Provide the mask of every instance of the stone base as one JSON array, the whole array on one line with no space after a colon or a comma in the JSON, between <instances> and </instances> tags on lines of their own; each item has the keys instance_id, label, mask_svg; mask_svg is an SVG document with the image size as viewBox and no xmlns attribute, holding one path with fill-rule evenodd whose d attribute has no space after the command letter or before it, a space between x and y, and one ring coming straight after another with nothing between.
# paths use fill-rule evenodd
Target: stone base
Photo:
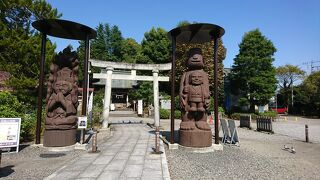
<instances>
[{"instance_id":1,"label":"stone base","mask_svg":"<svg viewBox=\"0 0 320 180\"><path fill-rule=\"evenodd\" d=\"M173 149L178 149L179 147L177 143L172 143L174 144L168 143L168 146L170 150Z\"/></svg>"},{"instance_id":2,"label":"stone base","mask_svg":"<svg viewBox=\"0 0 320 180\"><path fill-rule=\"evenodd\" d=\"M209 153L214 152L214 148L213 146L207 147L198 148L194 147L188 147L183 146L179 147L182 148L188 151L195 153Z\"/></svg>"},{"instance_id":3,"label":"stone base","mask_svg":"<svg viewBox=\"0 0 320 180\"><path fill-rule=\"evenodd\" d=\"M46 146L48 147L42 147L48 151L53 152L63 152L74 151L75 149L75 145L70 145L72 146L57 147L50 147Z\"/></svg>"},{"instance_id":4,"label":"stone base","mask_svg":"<svg viewBox=\"0 0 320 180\"><path fill-rule=\"evenodd\" d=\"M205 147L210 147L212 144L212 133L210 129L210 131L194 130L179 130L180 139L179 142L180 145L188 147L196 147L200 148Z\"/></svg>"},{"instance_id":5,"label":"stone base","mask_svg":"<svg viewBox=\"0 0 320 180\"><path fill-rule=\"evenodd\" d=\"M46 147L61 147L74 145L76 142L76 129L64 130L56 130L58 129L52 130L48 130L46 129L44 133L44 144L42 144Z\"/></svg>"}]
</instances>

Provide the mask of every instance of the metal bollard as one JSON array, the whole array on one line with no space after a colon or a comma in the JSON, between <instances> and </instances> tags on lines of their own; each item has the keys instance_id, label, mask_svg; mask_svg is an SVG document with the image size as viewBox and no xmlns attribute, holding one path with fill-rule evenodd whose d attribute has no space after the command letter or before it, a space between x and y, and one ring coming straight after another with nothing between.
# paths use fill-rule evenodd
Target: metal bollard
<instances>
[{"instance_id":1,"label":"metal bollard","mask_svg":"<svg viewBox=\"0 0 320 180\"><path fill-rule=\"evenodd\" d=\"M92 153L98 152L97 151L97 132L95 132L93 133L92 142Z\"/></svg>"},{"instance_id":2,"label":"metal bollard","mask_svg":"<svg viewBox=\"0 0 320 180\"><path fill-rule=\"evenodd\" d=\"M156 133L155 131L156 136L155 141L156 149L156 153L159 153L160 149L160 140L159 131L159 127L156 127Z\"/></svg>"},{"instance_id":3,"label":"metal bollard","mask_svg":"<svg viewBox=\"0 0 320 180\"><path fill-rule=\"evenodd\" d=\"M160 136L159 127L156 127L155 134L155 148L153 149L155 154L161 154L164 152L160 151Z\"/></svg>"},{"instance_id":4,"label":"metal bollard","mask_svg":"<svg viewBox=\"0 0 320 180\"><path fill-rule=\"evenodd\" d=\"M306 123L305 128L305 132L306 142L309 142L308 131L308 125Z\"/></svg>"},{"instance_id":5,"label":"metal bollard","mask_svg":"<svg viewBox=\"0 0 320 180\"><path fill-rule=\"evenodd\" d=\"M0 149L0 169L1 167L1 163L2 153L2 149Z\"/></svg>"}]
</instances>

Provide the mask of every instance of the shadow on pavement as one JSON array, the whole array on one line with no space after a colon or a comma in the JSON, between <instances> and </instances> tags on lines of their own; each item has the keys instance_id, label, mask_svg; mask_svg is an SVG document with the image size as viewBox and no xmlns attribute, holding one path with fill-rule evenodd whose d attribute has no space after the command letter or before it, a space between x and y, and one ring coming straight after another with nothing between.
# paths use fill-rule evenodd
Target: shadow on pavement
<instances>
[{"instance_id":1,"label":"shadow on pavement","mask_svg":"<svg viewBox=\"0 0 320 180\"><path fill-rule=\"evenodd\" d=\"M169 142L170 142L171 132L172 131L161 131L162 136ZM177 143L179 142L179 132L180 131L176 130L174 132L174 142Z\"/></svg>"},{"instance_id":2,"label":"shadow on pavement","mask_svg":"<svg viewBox=\"0 0 320 180\"><path fill-rule=\"evenodd\" d=\"M11 174L14 172L13 167L15 166L11 165L10 166L2 167L0 167L0 178L9 176Z\"/></svg>"}]
</instances>

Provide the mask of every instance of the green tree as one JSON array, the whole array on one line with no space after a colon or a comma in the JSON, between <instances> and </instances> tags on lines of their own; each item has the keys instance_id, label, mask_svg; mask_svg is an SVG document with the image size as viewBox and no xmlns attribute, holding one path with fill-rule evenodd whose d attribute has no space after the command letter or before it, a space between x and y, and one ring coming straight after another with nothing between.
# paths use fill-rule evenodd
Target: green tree
<instances>
[{"instance_id":1,"label":"green tree","mask_svg":"<svg viewBox=\"0 0 320 180\"><path fill-rule=\"evenodd\" d=\"M28 104L35 104L36 93L40 69L41 35L31 28L31 24L33 21L45 18L59 18L62 14L58 14L57 10L51 7L51 5L41 0L10 0L6 1L1 1L0 6L0 19L1 17L0 26L0 70L9 72L11 76L6 84L13 88L15 96L16 94L19 100ZM46 66L47 68L55 54L54 52L55 46L48 39L46 46Z\"/></svg>"},{"instance_id":2,"label":"green tree","mask_svg":"<svg viewBox=\"0 0 320 180\"><path fill-rule=\"evenodd\" d=\"M148 104L152 103L153 105L153 87L152 82L141 82L138 89L134 89L130 90L129 94L129 98L132 99L141 100L141 99Z\"/></svg>"},{"instance_id":3,"label":"green tree","mask_svg":"<svg viewBox=\"0 0 320 180\"><path fill-rule=\"evenodd\" d=\"M276 87L277 80L276 79L276 71L272 64L274 60L273 56L276 51L276 49L271 41L266 38L257 28L245 34L242 41L239 45L239 53L234 60L234 64L232 67L231 82L234 89L233 92L235 92L248 99L250 103L250 111L254 112L254 104L259 106L267 104L269 100L274 94Z\"/></svg>"},{"instance_id":4,"label":"green tree","mask_svg":"<svg viewBox=\"0 0 320 180\"><path fill-rule=\"evenodd\" d=\"M287 64L288 65L281 66L276 69L276 71L278 82L280 88L280 92L283 92L284 100L285 98L284 106L287 107L288 107L289 103L289 99L291 91L293 91L294 82L295 82L302 79L304 77L305 73L305 72L298 67L293 65Z\"/></svg>"},{"instance_id":5,"label":"green tree","mask_svg":"<svg viewBox=\"0 0 320 180\"><path fill-rule=\"evenodd\" d=\"M138 62L142 55L142 52L141 45L137 43L134 39L130 38L126 38L128 39L124 39L122 43L122 48L121 53L123 56L123 61L129 63L134 63Z\"/></svg>"},{"instance_id":6,"label":"green tree","mask_svg":"<svg viewBox=\"0 0 320 180\"><path fill-rule=\"evenodd\" d=\"M154 26L150 31L145 33L143 39L141 43L142 47L142 52L148 59L148 61L143 63L148 63L161 64L170 62L170 42L167 36L167 32L164 29L160 28L155 29Z\"/></svg>"},{"instance_id":7,"label":"green tree","mask_svg":"<svg viewBox=\"0 0 320 180\"><path fill-rule=\"evenodd\" d=\"M295 113L311 116L316 116L320 117L320 71L310 74L303 82L303 83L298 86L294 88L294 106L293 108Z\"/></svg>"},{"instance_id":8,"label":"green tree","mask_svg":"<svg viewBox=\"0 0 320 180\"><path fill-rule=\"evenodd\" d=\"M121 32L117 26L111 26L107 23L104 24L100 23L96 29L97 31L97 37L91 41L91 50L90 54L91 58L96 59L110 61L114 61L118 62L122 60L122 52L121 54L123 37L122 38ZM84 45L82 41L81 47L80 49L84 48Z\"/></svg>"}]
</instances>

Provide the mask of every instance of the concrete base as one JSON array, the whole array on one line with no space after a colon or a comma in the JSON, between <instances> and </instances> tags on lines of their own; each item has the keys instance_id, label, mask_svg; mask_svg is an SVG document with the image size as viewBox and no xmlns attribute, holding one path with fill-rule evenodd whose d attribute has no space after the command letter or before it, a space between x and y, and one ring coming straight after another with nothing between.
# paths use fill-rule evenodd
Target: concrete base
<instances>
[{"instance_id":1,"label":"concrete base","mask_svg":"<svg viewBox=\"0 0 320 180\"><path fill-rule=\"evenodd\" d=\"M32 144L31 147L35 147L42 148L44 147L43 144Z\"/></svg>"},{"instance_id":2,"label":"concrete base","mask_svg":"<svg viewBox=\"0 0 320 180\"><path fill-rule=\"evenodd\" d=\"M60 152L73 151L75 149L75 145L70 145L72 146L57 147L44 147L47 151L56 152Z\"/></svg>"},{"instance_id":3,"label":"concrete base","mask_svg":"<svg viewBox=\"0 0 320 180\"><path fill-rule=\"evenodd\" d=\"M179 144L176 143L172 144L168 143L168 147L170 150L173 149L178 149L179 148Z\"/></svg>"},{"instance_id":4,"label":"concrete base","mask_svg":"<svg viewBox=\"0 0 320 180\"><path fill-rule=\"evenodd\" d=\"M215 150L213 146L201 148L188 147L180 146L180 147L192 152L197 153L205 153L214 152Z\"/></svg>"},{"instance_id":5,"label":"concrete base","mask_svg":"<svg viewBox=\"0 0 320 180\"><path fill-rule=\"evenodd\" d=\"M201 130L181 130L180 128L179 133L180 137L179 144L186 147L194 147L198 148L209 147L212 145L212 134L211 130L207 131Z\"/></svg>"},{"instance_id":6,"label":"concrete base","mask_svg":"<svg viewBox=\"0 0 320 180\"><path fill-rule=\"evenodd\" d=\"M213 149L217 151L223 151L223 145L221 144L212 144Z\"/></svg>"}]
</instances>

